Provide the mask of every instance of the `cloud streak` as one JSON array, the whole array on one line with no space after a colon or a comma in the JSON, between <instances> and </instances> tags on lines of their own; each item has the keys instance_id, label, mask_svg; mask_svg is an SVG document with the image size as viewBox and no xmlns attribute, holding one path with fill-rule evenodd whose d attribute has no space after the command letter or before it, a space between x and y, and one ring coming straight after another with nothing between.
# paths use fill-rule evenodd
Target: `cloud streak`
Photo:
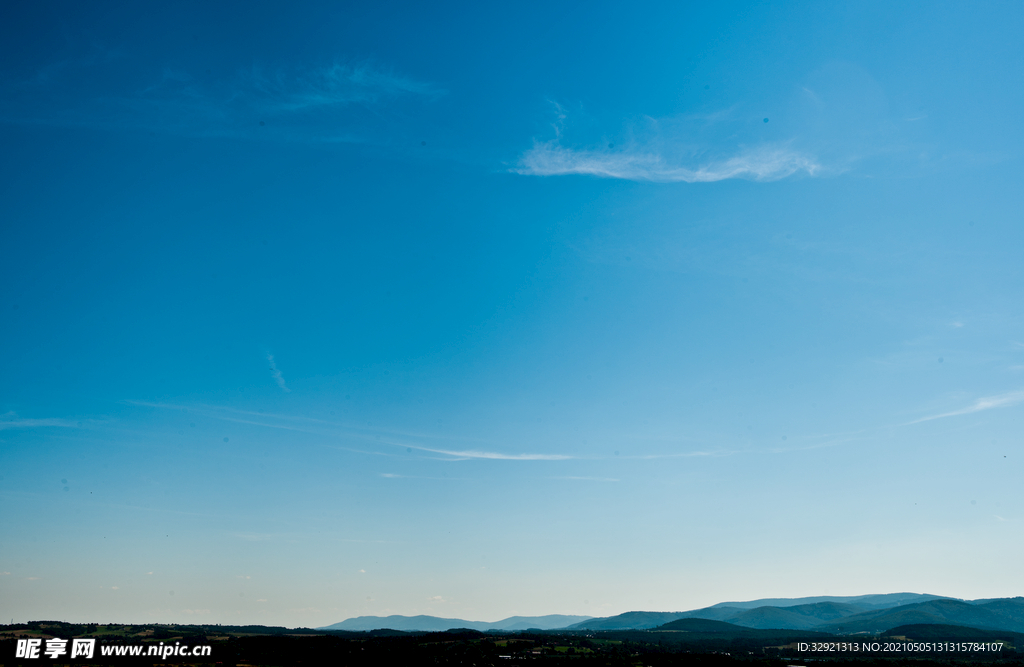
<instances>
[{"instance_id":1,"label":"cloud streak","mask_svg":"<svg viewBox=\"0 0 1024 667\"><path fill-rule=\"evenodd\" d=\"M267 359L271 373L271 375L280 388L286 393L292 391L287 387L281 372L277 367L273 355L268 353L267 355Z\"/></svg>"},{"instance_id":2,"label":"cloud streak","mask_svg":"<svg viewBox=\"0 0 1024 667\"><path fill-rule=\"evenodd\" d=\"M240 137L295 141L340 142L362 142L384 107L410 99L429 100L446 94L435 86L403 76L368 62L340 62L318 67L252 67L221 78L212 75L166 68L149 74L148 85L129 87L109 83L134 79L125 75L128 59L122 56L105 58L79 58L40 68L40 73L28 80L0 80L0 119L9 122L118 130L133 128L186 136L209 137Z\"/></svg>"},{"instance_id":3,"label":"cloud streak","mask_svg":"<svg viewBox=\"0 0 1024 667\"><path fill-rule=\"evenodd\" d=\"M25 418L19 418L15 412L9 412L0 416L0 430L23 429L27 429L44 427L75 428L81 427L81 423L64 419L54 418L35 419Z\"/></svg>"},{"instance_id":4,"label":"cloud streak","mask_svg":"<svg viewBox=\"0 0 1024 667\"><path fill-rule=\"evenodd\" d=\"M286 113L305 112L332 108L352 104L377 104L385 98L407 95L438 96L443 93L429 84L412 80L364 64L354 65L336 63L331 66L291 73L281 70L268 72L260 68L255 68L241 76L242 94L251 98L254 106L268 113Z\"/></svg>"},{"instance_id":5,"label":"cloud streak","mask_svg":"<svg viewBox=\"0 0 1024 667\"><path fill-rule=\"evenodd\" d=\"M993 396L979 398L971 405L961 409L935 415L925 417L906 423L910 425L945 418L975 413L992 409L1008 407L1024 402L1024 389Z\"/></svg>"},{"instance_id":6,"label":"cloud streak","mask_svg":"<svg viewBox=\"0 0 1024 667\"><path fill-rule=\"evenodd\" d=\"M412 445L408 445L410 448L453 457L457 460L468 460L473 459L496 460L535 461L553 461L568 460L575 457L559 454L509 454L494 452L474 450L450 450L430 448Z\"/></svg>"},{"instance_id":7,"label":"cloud streak","mask_svg":"<svg viewBox=\"0 0 1024 667\"><path fill-rule=\"evenodd\" d=\"M535 453L513 454L473 449L467 450L453 450L425 446L408 442L406 438L437 439L452 440L453 438L437 435L411 434L364 427L356 427L318 419L277 414L268 414L217 406L191 406L136 400L125 400L126 404L173 410L192 410L210 415L219 420L331 437L342 435L332 429L343 429L345 437L353 437L396 448L409 449L441 455L451 460L557 461L578 458L561 454L539 454ZM321 428L312 428L244 419L218 414L224 412L257 416L264 419L281 419L313 424ZM383 452L376 452L342 448L351 451L381 456ZM383 439L378 435L371 437L374 432L388 436Z\"/></svg>"},{"instance_id":8,"label":"cloud streak","mask_svg":"<svg viewBox=\"0 0 1024 667\"><path fill-rule=\"evenodd\" d=\"M608 178L665 183L683 182L690 183L705 183L737 178L758 181L776 181L801 172L813 177L822 171L822 167L812 156L779 146L762 146L744 151L732 157L710 161L697 166L686 166L668 158L656 150L640 146L622 150L577 150L561 146L558 142L537 143L522 155L514 172L525 175L550 176L582 174Z\"/></svg>"}]
</instances>

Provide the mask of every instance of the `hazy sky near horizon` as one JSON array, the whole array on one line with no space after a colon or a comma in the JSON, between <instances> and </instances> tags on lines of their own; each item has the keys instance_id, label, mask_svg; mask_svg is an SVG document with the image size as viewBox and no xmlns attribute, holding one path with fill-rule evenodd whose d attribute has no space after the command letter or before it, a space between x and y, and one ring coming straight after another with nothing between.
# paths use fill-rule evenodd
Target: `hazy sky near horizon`
<instances>
[{"instance_id":1,"label":"hazy sky near horizon","mask_svg":"<svg viewBox=\"0 0 1024 667\"><path fill-rule=\"evenodd\" d=\"M726 600L907 591L971 598L1022 594L1024 357L1024 123L1024 7L1017 3L304 3L61 3L6 4L0 28L0 618L141 622L207 622L318 626L360 615L419 614L493 621L507 616L691 609Z\"/></svg>"}]
</instances>

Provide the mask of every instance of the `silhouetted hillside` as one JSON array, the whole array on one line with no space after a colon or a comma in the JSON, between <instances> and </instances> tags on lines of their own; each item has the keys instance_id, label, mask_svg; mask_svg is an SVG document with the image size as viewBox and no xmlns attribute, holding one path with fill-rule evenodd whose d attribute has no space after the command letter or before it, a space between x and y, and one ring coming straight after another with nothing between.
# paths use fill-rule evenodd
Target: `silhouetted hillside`
<instances>
[{"instance_id":1,"label":"silhouetted hillside","mask_svg":"<svg viewBox=\"0 0 1024 667\"><path fill-rule=\"evenodd\" d=\"M906 604L918 603L936 599L944 599L943 597L929 594L905 593L892 593L888 594L873 594L857 596L824 596L793 598L772 598L741 602L722 602L711 607L735 607L743 609L750 609L767 606L787 608L795 606L831 602L854 605L862 607L866 610L875 609L884 609Z\"/></svg>"},{"instance_id":2,"label":"silhouetted hillside","mask_svg":"<svg viewBox=\"0 0 1024 667\"><path fill-rule=\"evenodd\" d=\"M1014 646L1021 646L1024 639L1024 634L1001 630L985 630L960 626L943 624L917 624L913 625L898 626L890 629L885 634L890 637L903 637L911 641L1010 641Z\"/></svg>"},{"instance_id":3,"label":"silhouetted hillside","mask_svg":"<svg viewBox=\"0 0 1024 667\"><path fill-rule=\"evenodd\" d=\"M945 624L984 629L996 629L1024 632L1024 598L1012 598L977 604L951 599L942 599L902 606L891 609L859 613L817 626L816 629L839 633L870 632L883 632L902 625L932 624Z\"/></svg>"},{"instance_id":4,"label":"silhouetted hillside","mask_svg":"<svg viewBox=\"0 0 1024 667\"><path fill-rule=\"evenodd\" d=\"M658 631L669 631L703 633L715 633L746 634L750 633L750 629L729 623L720 621L696 618L685 618L676 620L654 628Z\"/></svg>"},{"instance_id":5,"label":"silhouetted hillside","mask_svg":"<svg viewBox=\"0 0 1024 667\"><path fill-rule=\"evenodd\" d=\"M755 609L747 610L727 619L729 623L750 628L765 629L810 629L822 623L822 619L816 618L798 613L786 608L772 607L760 607Z\"/></svg>"},{"instance_id":6,"label":"silhouetted hillside","mask_svg":"<svg viewBox=\"0 0 1024 667\"><path fill-rule=\"evenodd\" d=\"M647 629L656 627L677 619L684 615L680 612L659 612L633 611L610 617L592 619L569 626L564 630L609 630L632 629Z\"/></svg>"},{"instance_id":7,"label":"silhouetted hillside","mask_svg":"<svg viewBox=\"0 0 1024 667\"><path fill-rule=\"evenodd\" d=\"M466 628L481 631L521 631L530 629L582 631L646 630L681 619L706 619L758 630L795 630L846 634L862 632L883 632L901 625L940 624L1024 632L1024 597L968 601L911 593L881 595L779 599L780 605L754 604L761 601L718 604L707 608L680 612L633 611L609 617L593 618L554 615L535 617L513 617L496 622L484 622L423 616L358 617L322 628L328 630L365 631L382 628L409 631L443 631L455 628Z\"/></svg>"},{"instance_id":8,"label":"silhouetted hillside","mask_svg":"<svg viewBox=\"0 0 1024 667\"><path fill-rule=\"evenodd\" d=\"M349 619L318 629L325 630L366 631L381 629L389 629L405 631L442 632L459 628L465 628L479 631L540 629L545 630L560 628L573 623L584 621L591 617L553 614L533 617L515 616L494 622L472 621L461 619L450 619L426 615L410 616L393 615L388 617L364 616Z\"/></svg>"}]
</instances>

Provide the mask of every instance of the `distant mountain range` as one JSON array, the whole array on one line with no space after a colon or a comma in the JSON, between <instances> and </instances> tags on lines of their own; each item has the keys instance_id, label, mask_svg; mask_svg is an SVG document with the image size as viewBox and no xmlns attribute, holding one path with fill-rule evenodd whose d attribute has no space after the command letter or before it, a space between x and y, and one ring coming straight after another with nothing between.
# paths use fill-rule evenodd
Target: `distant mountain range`
<instances>
[{"instance_id":1,"label":"distant mountain range","mask_svg":"<svg viewBox=\"0 0 1024 667\"><path fill-rule=\"evenodd\" d=\"M711 607L734 607L744 609L752 609L765 606L780 607L787 607L830 602L856 605L868 609L875 609L890 608L898 605L921 602L936 599L943 599L944 596L910 593L892 593L888 594L874 594L858 596L828 596L793 598L769 598L743 602L722 602Z\"/></svg>"},{"instance_id":2,"label":"distant mountain range","mask_svg":"<svg viewBox=\"0 0 1024 667\"><path fill-rule=\"evenodd\" d=\"M760 600L748 602L719 604L707 608L684 612L630 612L611 617L590 619L564 628L570 630L653 629L675 620L692 618L722 621L738 626L755 629L809 630L836 634L871 633L883 632L898 626L918 624L943 624L990 630L1007 630L1024 633L1024 598L965 601L931 595L902 593L888 595Z\"/></svg>"},{"instance_id":3,"label":"distant mountain range","mask_svg":"<svg viewBox=\"0 0 1024 667\"><path fill-rule=\"evenodd\" d=\"M702 609L680 612L634 611L603 618L562 615L531 617L516 616L492 623L425 616L366 616L350 619L319 629L357 631L388 629L407 631L442 631L460 628L479 630L519 631L528 629L582 631L662 629L673 630L671 624L682 619L702 619L757 630L773 629L824 632L836 634L877 633L908 625L952 625L985 630L1005 630L1024 633L1024 597L990 599L967 601L926 594L896 593L889 594L840 597L832 596L785 599L764 599L742 602L724 602Z\"/></svg>"},{"instance_id":4,"label":"distant mountain range","mask_svg":"<svg viewBox=\"0 0 1024 667\"><path fill-rule=\"evenodd\" d=\"M365 631L387 629L409 631L417 631L440 632L452 629L471 629L481 631L495 630L516 631L531 629L551 630L561 628L584 621L593 617L555 614L535 617L514 616L495 622L470 621L461 619L449 619L426 615L410 616L391 615L386 617L364 616L350 619L318 629L325 630Z\"/></svg>"}]
</instances>

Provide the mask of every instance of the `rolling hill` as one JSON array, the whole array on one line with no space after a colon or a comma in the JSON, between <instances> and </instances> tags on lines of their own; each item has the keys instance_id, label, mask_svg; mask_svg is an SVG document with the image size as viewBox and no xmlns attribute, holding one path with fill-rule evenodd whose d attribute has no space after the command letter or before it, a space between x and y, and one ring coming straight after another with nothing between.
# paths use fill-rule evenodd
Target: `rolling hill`
<instances>
[{"instance_id":1,"label":"rolling hill","mask_svg":"<svg viewBox=\"0 0 1024 667\"><path fill-rule=\"evenodd\" d=\"M929 624L946 624L980 629L1005 630L1024 633L1024 598L1007 598L977 604L953 599L942 599L901 606L892 609L863 612L821 624L814 629L836 633L883 632L902 625Z\"/></svg>"},{"instance_id":2,"label":"rolling hill","mask_svg":"<svg viewBox=\"0 0 1024 667\"><path fill-rule=\"evenodd\" d=\"M436 632L463 628L481 631L496 630L519 631L533 628L545 630L560 628L583 621L590 617L554 614L534 617L514 616L495 622L470 621L462 619L449 619L426 615L410 616L393 615L388 617L364 616L353 618L317 629L324 630L364 631L387 629L406 631L417 631Z\"/></svg>"},{"instance_id":3,"label":"rolling hill","mask_svg":"<svg viewBox=\"0 0 1024 667\"><path fill-rule=\"evenodd\" d=\"M793 598L771 598L742 602L722 602L710 607L734 607L744 609L752 609L765 606L780 607L788 607L829 602L854 605L861 607L865 610L890 608L901 605L928 601L935 599L943 599L943 596L902 592L904 593L874 594L855 596L824 596Z\"/></svg>"},{"instance_id":4,"label":"rolling hill","mask_svg":"<svg viewBox=\"0 0 1024 667\"><path fill-rule=\"evenodd\" d=\"M835 634L880 633L900 626L943 625L1024 633L1024 597L991 599L968 601L911 593L842 597L831 596L721 603L702 609L672 612L656 611L632 611L614 616L597 618L561 615L530 617L511 617L494 623L423 616L367 616L349 619L321 629L359 631L382 629L410 631L441 631L458 628L486 631L521 631L530 629L580 631L602 631L663 629L668 624L686 619L716 622L753 630L785 630L823 632Z\"/></svg>"}]
</instances>

